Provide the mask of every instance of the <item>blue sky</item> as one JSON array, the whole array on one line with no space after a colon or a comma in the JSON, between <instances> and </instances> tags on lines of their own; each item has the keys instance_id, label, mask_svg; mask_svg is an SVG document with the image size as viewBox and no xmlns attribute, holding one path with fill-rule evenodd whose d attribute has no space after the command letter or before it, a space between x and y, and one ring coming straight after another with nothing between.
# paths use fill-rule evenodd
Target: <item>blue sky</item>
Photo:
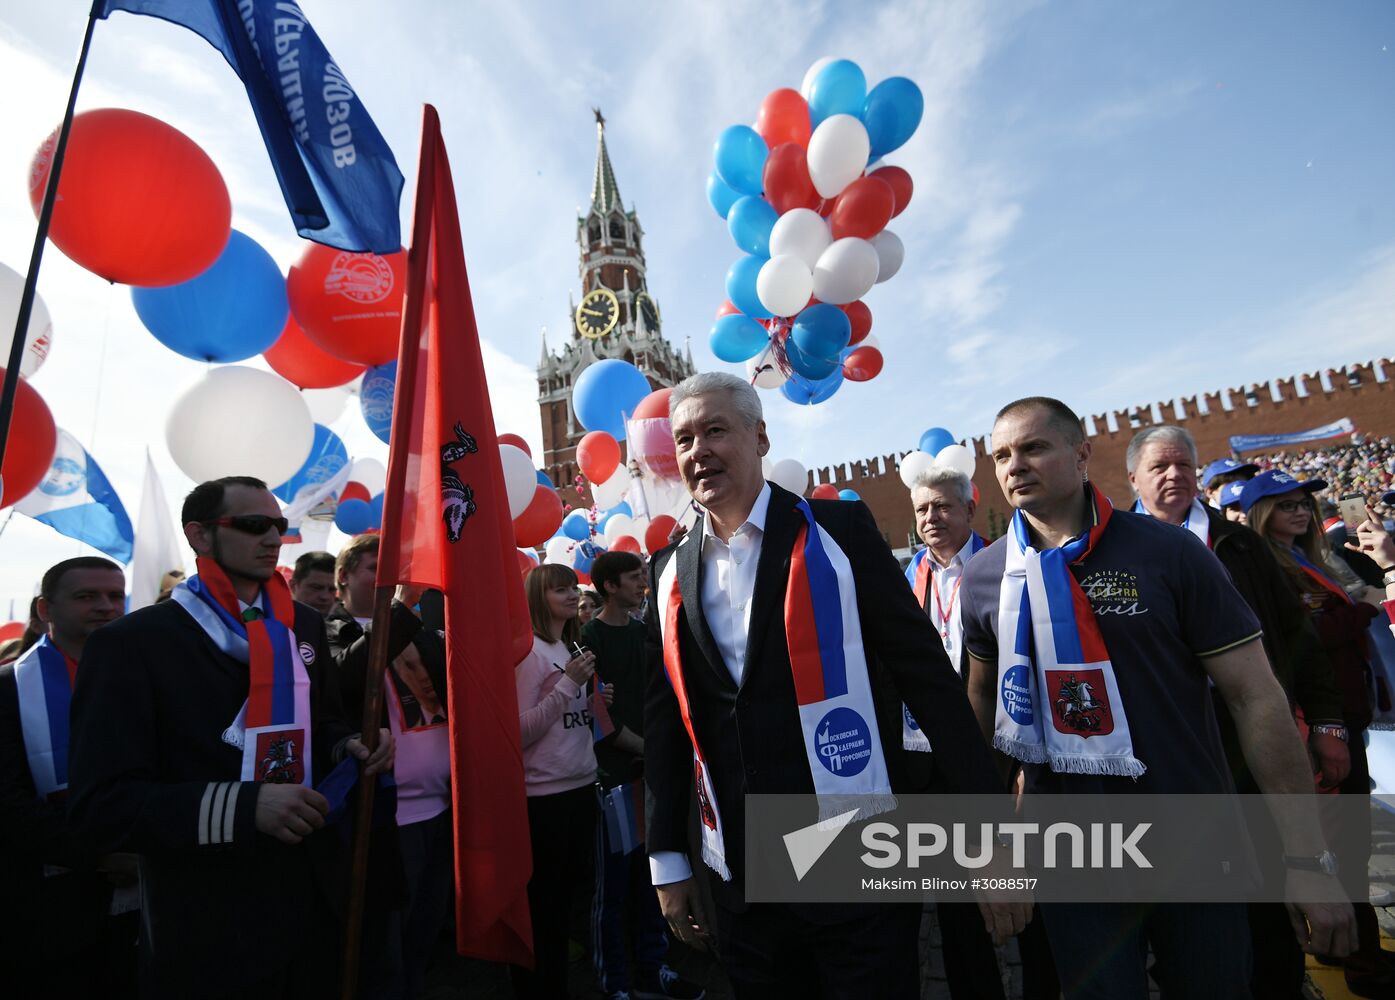
<instances>
[{"instance_id":1,"label":"blue sky","mask_svg":"<svg viewBox=\"0 0 1395 1000\"><path fill-rule=\"evenodd\" d=\"M718 367L705 345L726 270L738 253L702 194L714 137L727 124L751 121L762 97L777 86L798 86L808 65L825 54L855 58L873 81L895 74L915 78L926 95L926 116L914 140L888 158L914 175L916 198L893 226L908 247L902 272L867 296L888 368L878 379L807 410L766 394L774 455L817 466L910 447L928 425L981 435L1002 402L1027 393L1052 393L1091 413L1390 354L1395 312L1395 7L1383 2L1105 3L895 3L477 4L304 0L303 7L395 150L405 175L414 176L421 102L437 104L452 157L471 273L499 427L539 441L533 373L544 325L555 347L568 327L567 295L578 287L574 215L588 197L596 144L590 106L602 106L621 194L645 225L650 286L676 344L691 336L699 368ZM174 505L190 485L164 451L163 419L175 390L203 368L160 347L140 326L124 289L109 287L49 248L39 287L56 321L54 353L34 381L62 425L90 447L135 516L147 446ZM238 81L201 38L152 19L119 14L99 26L79 108L129 106L171 121L206 148L223 171L233 197L234 222L288 267L300 253ZM31 151L59 118L87 4L79 0L0 8L0 129L0 260L21 270L33 231L24 180ZM43 567L80 549L19 516L0 535L0 614L29 595ZM356 455L385 456L351 406L335 426Z\"/></svg>"}]
</instances>

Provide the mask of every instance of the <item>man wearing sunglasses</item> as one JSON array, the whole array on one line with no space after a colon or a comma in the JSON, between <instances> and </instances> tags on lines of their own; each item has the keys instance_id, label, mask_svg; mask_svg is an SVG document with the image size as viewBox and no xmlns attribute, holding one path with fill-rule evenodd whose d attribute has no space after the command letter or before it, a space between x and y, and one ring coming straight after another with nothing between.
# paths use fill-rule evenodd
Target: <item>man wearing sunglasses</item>
<instances>
[{"instance_id":1,"label":"man wearing sunglasses","mask_svg":"<svg viewBox=\"0 0 1395 1000\"><path fill-rule=\"evenodd\" d=\"M197 557L198 574L176 586L168 602L141 609L88 639L72 703L71 816L99 850L139 853L143 888L141 940L148 996L316 996L334 977L338 927L320 874L334 872L336 838L312 835L324 825L330 804L314 787L347 755L359 759L364 777L391 769L394 744L385 730L371 755L344 720L321 615L294 601L276 567L286 520L264 482L248 477L230 477L201 484L186 497L182 512L185 534Z\"/></svg>"}]
</instances>

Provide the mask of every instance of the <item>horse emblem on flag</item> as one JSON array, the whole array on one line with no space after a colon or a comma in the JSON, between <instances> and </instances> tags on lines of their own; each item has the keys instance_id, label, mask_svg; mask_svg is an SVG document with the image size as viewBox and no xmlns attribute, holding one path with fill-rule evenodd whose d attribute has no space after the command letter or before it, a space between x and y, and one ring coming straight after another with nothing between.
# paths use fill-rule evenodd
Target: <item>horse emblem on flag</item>
<instances>
[{"instance_id":1,"label":"horse emblem on flag","mask_svg":"<svg viewBox=\"0 0 1395 1000\"><path fill-rule=\"evenodd\" d=\"M265 783L301 783L305 780L303 758L297 755L297 737L304 737L301 729L300 730L258 733L256 780Z\"/></svg>"},{"instance_id":2,"label":"horse emblem on flag","mask_svg":"<svg viewBox=\"0 0 1395 1000\"><path fill-rule=\"evenodd\" d=\"M1053 704L1057 730L1085 737L1110 734L1114 728L1114 722L1105 687L1103 670L1048 671L1052 674L1061 675L1056 683L1056 694Z\"/></svg>"},{"instance_id":3,"label":"horse emblem on flag","mask_svg":"<svg viewBox=\"0 0 1395 1000\"><path fill-rule=\"evenodd\" d=\"M457 421L454 426L456 441L442 445L441 451L442 468L441 473L443 518L445 522L448 542L455 543L460 539L464 524L476 511L473 488L462 481L457 473L451 468L451 464L478 450L475 439L463 429L462 424Z\"/></svg>"}]
</instances>

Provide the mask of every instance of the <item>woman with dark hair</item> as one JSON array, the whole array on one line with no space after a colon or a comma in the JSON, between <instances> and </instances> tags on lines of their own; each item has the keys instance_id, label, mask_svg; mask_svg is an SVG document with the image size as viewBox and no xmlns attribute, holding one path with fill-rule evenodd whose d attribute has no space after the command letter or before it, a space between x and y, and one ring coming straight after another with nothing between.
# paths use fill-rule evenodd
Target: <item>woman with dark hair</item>
<instances>
[{"instance_id":1,"label":"woman with dark hair","mask_svg":"<svg viewBox=\"0 0 1395 1000\"><path fill-rule=\"evenodd\" d=\"M589 860L592 852L596 804L594 785L597 769L586 688L594 672L595 655L578 647L578 578L571 568L557 564L544 564L530 571L524 582L534 637L533 651L515 668L533 864L528 890L534 939L535 969L530 972L515 966L514 977L519 997L560 998L567 997L568 923L574 900L591 891Z\"/></svg>"},{"instance_id":2,"label":"woman with dark hair","mask_svg":"<svg viewBox=\"0 0 1395 1000\"><path fill-rule=\"evenodd\" d=\"M1362 582L1330 550L1312 494L1327 487L1323 480L1300 481L1284 472L1266 471L1245 485L1240 502L1251 528L1269 540L1281 566L1303 600L1320 637L1342 697L1345 732L1332 732L1348 742L1351 764L1348 776L1338 786L1339 793L1370 797L1370 780L1363 736L1372 719L1371 682L1367 630L1382 595ZM1330 832L1339 867L1338 875L1354 903L1358 932L1358 950L1342 961L1349 990L1362 997L1395 996L1395 965L1379 945L1379 924L1368 898L1368 872L1371 847L1369 817L1363 813L1362 821Z\"/></svg>"}]
</instances>

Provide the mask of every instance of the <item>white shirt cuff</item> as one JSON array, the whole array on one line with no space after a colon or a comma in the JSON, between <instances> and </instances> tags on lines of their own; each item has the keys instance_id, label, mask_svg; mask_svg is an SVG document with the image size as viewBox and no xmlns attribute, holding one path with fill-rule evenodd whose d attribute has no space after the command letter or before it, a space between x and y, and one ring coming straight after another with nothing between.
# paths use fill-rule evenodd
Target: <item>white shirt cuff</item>
<instances>
[{"instance_id":1,"label":"white shirt cuff","mask_svg":"<svg viewBox=\"0 0 1395 1000\"><path fill-rule=\"evenodd\" d=\"M652 885L658 886L683 881L692 877L692 870L688 859L683 853L675 851L658 851L649 855Z\"/></svg>"}]
</instances>

